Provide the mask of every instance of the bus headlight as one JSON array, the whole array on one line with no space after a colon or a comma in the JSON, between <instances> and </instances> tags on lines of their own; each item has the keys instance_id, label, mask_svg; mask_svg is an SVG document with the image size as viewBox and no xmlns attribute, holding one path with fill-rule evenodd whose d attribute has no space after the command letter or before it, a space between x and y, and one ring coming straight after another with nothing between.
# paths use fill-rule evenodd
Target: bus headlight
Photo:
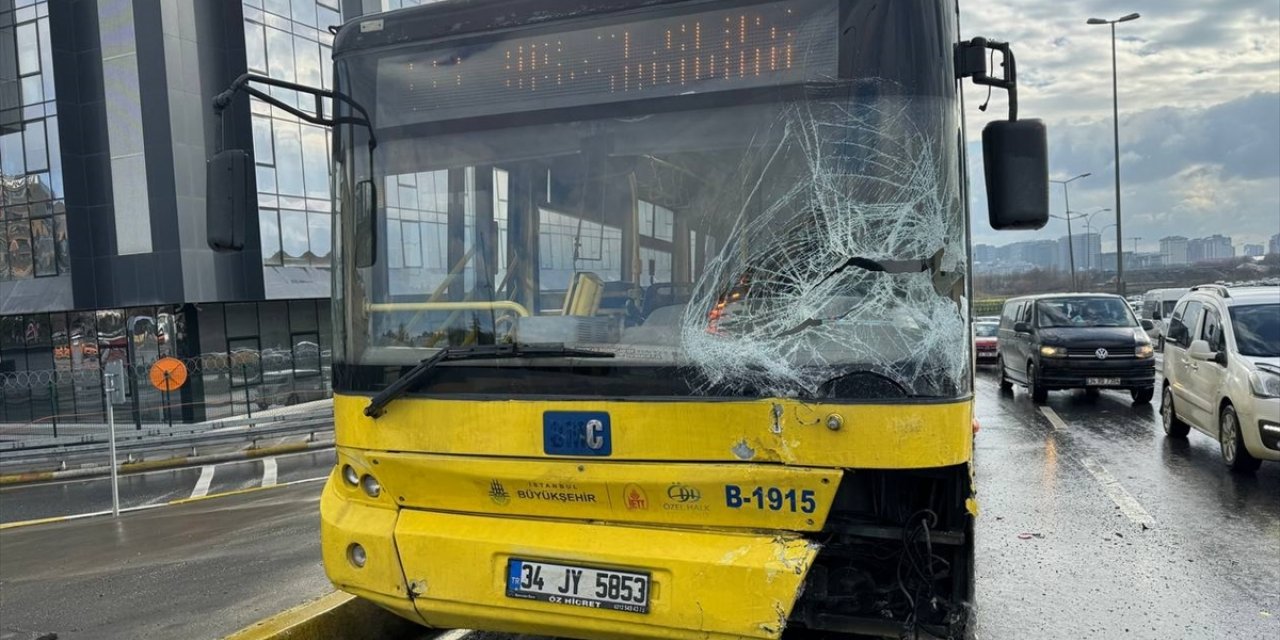
<instances>
[{"instance_id":1,"label":"bus headlight","mask_svg":"<svg viewBox=\"0 0 1280 640\"><path fill-rule=\"evenodd\" d=\"M1064 347L1058 347L1045 345L1040 348L1040 353L1042 357L1057 358L1062 358L1067 356L1067 349Z\"/></svg>"},{"instance_id":2,"label":"bus headlight","mask_svg":"<svg viewBox=\"0 0 1280 640\"><path fill-rule=\"evenodd\" d=\"M372 475L364 475L360 481L360 485L363 491L371 498L376 498L380 495L381 489L379 482Z\"/></svg>"},{"instance_id":3,"label":"bus headlight","mask_svg":"<svg viewBox=\"0 0 1280 640\"><path fill-rule=\"evenodd\" d=\"M1263 370L1256 370L1250 373L1250 383L1253 393L1259 397L1270 398L1280 397L1280 375L1274 372Z\"/></svg>"},{"instance_id":4,"label":"bus headlight","mask_svg":"<svg viewBox=\"0 0 1280 640\"><path fill-rule=\"evenodd\" d=\"M359 483L359 476L355 469L350 465L344 465L342 471L342 477L347 484L352 487L356 487Z\"/></svg>"},{"instance_id":5,"label":"bus headlight","mask_svg":"<svg viewBox=\"0 0 1280 640\"><path fill-rule=\"evenodd\" d=\"M1151 344L1140 344L1135 349L1135 356L1140 359L1150 358L1154 356L1154 350Z\"/></svg>"}]
</instances>

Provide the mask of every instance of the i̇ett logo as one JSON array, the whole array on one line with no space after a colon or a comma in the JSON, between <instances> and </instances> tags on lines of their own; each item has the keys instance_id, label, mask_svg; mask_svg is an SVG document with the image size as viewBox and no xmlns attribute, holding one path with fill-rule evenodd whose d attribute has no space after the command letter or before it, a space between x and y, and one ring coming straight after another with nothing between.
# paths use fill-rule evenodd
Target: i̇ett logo
<instances>
[{"instance_id":1,"label":"i\u0307ett logo","mask_svg":"<svg viewBox=\"0 0 1280 640\"><path fill-rule=\"evenodd\" d=\"M648 510L648 499L644 490L639 486L635 484L628 484L624 489L624 502L628 510Z\"/></svg>"}]
</instances>

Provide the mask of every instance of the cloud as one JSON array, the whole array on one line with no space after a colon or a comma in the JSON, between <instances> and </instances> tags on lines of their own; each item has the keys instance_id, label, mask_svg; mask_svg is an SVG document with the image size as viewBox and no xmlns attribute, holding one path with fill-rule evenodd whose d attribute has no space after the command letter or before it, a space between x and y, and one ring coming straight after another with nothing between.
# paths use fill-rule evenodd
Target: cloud
<instances>
[{"instance_id":1,"label":"cloud","mask_svg":"<svg viewBox=\"0 0 1280 640\"><path fill-rule=\"evenodd\" d=\"M1143 13L1139 20L1117 25L1116 51L1119 85L1122 196L1126 238L1141 235L1140 250L1154 249L1160 237L1177 234L1191 237L1216 233L1232 234L1236 243L1261 241L1280 230L1280 4L1271 0L1204 3L1195 0L1135 1L1119 7L1096 0L1068 4L1027 0L1020 2L961 5L964 36L983 35L1012 42L1017 57L1020 86L1020 116L1044 118L1049 129L1050 167L1055 179L1090 171L1094 175L1070 185L1071 210L1085 211L1114 206L1110 29L1083 24L1087 17L1116 17L1134 10ZM985 99L985 88L966 86L966 93L975 241L999 244L1034 238L1055 238L1065 233L1065 224L1057 219L1040 232L994 233L986 223L985 196L981 175L980 131L985 121L1004 116L1004 98L997 93L985 115L972 108ZM1053 186L1051 210L1058 215L1063 210L1061 186Z\"/></svg>"}]
</instances>

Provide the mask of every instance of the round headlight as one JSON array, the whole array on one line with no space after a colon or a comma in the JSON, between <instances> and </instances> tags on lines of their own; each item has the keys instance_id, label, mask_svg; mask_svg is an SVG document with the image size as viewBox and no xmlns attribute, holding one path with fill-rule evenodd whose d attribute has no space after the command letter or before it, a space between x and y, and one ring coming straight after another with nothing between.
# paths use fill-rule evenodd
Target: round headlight
<instances>
[{"instance_id":1,"label":"round headlight","mask_svg":"<svg viewBox=\"0 0 1280 640\"><path fill-rule=\"evenodd\" d=\"M342 471L342 477L347 484L353 487L357 486L359 483L359 476L355 469L350 465L344 465Z\"/></svg>"},{"instance_id":2,"label":"round headlight","mask_svg":"<svg viewBox=\"0 0 1280 640\"><path fill-rule=\"evenodd\" d=\"M381 489L380 485L374 477L370 475L364 475L360 481L360 486L367 495L372 498L376 498L380 495Z\"/></svg>"},{"instance_id":3,"label":"round headlight","mask_svg":"<svg viewBox=\"0 0 1280 640\"><path fill-rule=\"evenodd\" d=\"M363 546L357 543L351 543L347 549L347 557L350 563L357 568L363 568L367 561L367 554Z\"/></svg>"}]
</instances>

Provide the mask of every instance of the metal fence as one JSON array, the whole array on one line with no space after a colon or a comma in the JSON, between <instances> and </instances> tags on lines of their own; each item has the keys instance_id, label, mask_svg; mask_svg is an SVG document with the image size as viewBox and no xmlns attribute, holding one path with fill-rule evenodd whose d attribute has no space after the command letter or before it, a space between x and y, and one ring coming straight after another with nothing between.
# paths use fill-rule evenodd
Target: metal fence
<instances>
[{"instance_id":1,"label":"metal fence","mask_svg":"<svg viewBox=\"0 0 1280 640\"><path fill-rule=\"evenodd\" d=\"M152 385L149 375L154 362L122 364L126 388L126 403L115 405L115 418L122 429L132 424L139 429L148 424L199 422L239 415L246 415L275 406L288 405L331 397L332 380L328 354L242 350L225 353L212 353L180 359L187 369L187 380L180 388L165 393ZM105 422L106 405L103 390L104 368L44 369L0 373L0 424L29 424L48 425L53 436L60 425Z\"/></svg>"}]
</instances>

